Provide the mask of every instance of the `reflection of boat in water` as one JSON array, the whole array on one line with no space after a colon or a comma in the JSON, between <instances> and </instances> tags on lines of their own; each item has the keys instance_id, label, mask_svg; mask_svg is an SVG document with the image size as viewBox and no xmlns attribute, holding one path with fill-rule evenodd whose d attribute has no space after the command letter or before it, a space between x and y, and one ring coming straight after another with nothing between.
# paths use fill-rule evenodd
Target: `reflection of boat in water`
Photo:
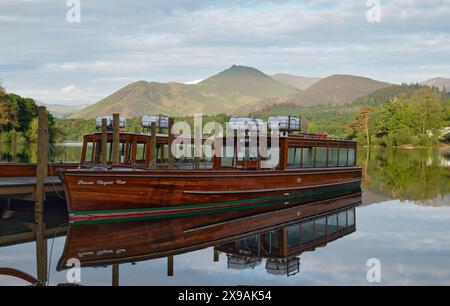
<instances>
[{"instance_id":1,"label":"reflection of boat in water","mask_svg":"<svg viewBox=\"0 0 450 306\"><path fill-rule=\"evenodd\" d=\"M217 250L230 254L229 267L256 267L259 257L271 258L266 263L267 270L276 273L288 258L307 250L323 245L342 234L342 231L327 234L327 230L332 228L332 224L324 227L324 235L300 244L295 240L298 234L292 234L294 226L306 230L301 221L308 219L314 227L319 224L317 220L334 221L324 215L334 213L337 217L339 212L359 204L361 200L361 193L357 192L350 195L320 201L296 207L289 207L276 211L243 216L238 212L228 212L220 214L156 220L140 220L129 222L104 223L76 225L69 226L64 251L57 266L58 270L66 269L68 260L72 258L78 258L82 267L93 266L104 266L121 263L140 261L171 256L217 245ZM242 250L235 247L234 243L255 239L259 237L262 246L246 255L257 260L249 260L242 259ZM315 237L320 234L318 230L313 231L309 228L309 234ZM255 251L265 253L254 257ZM290 267L291 261L287 260ZM235 260L231 257L236 255ZM254 238L245 238L250 236Z\"/></svg>"},{"instance_id":2,"label":"reflection of boat in water","mask_svg":"<svg viewBox=\"0 0 450 306\"><path fill-rule=\"evenodd\" d=\"M306 251L312 251L319 247L324 247L329 243L342 237L352 233L356 231L355 218L355 208L356 204L336 210L325 211L321 214L302 219L296 223L285 226L272 230L220 245L214 248L216 252L221 252L227 254L228 266L229 269L252 269L256 266L254 263L262 264L264 258L266 261L265 268L268 273L274 275L293 275L300 271L300 254Z\"/></svg>"}]
</instances>

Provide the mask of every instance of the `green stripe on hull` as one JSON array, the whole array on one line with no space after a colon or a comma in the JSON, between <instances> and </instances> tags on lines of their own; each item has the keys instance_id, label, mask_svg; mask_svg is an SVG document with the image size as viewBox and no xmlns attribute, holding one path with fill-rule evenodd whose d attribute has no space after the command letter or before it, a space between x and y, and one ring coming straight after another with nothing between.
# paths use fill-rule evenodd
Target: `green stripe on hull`
<instances>
[{"instance_id":1,"label":"green stripe on hull","mask_svg":"<svg viewBox=\"0 0 450 306\"><path fill-rule=\"evenodd\" d=\"M342 185L339 187L330 187L324 188L320 191L311 191L291 194L288 196L283 195L275 196L223 202L188 205L169 207L146 208L138 209L107 210L93 211L84 211L69 213L73 215L106 214L142 212L147 212L162 210L172 210L174 211L187 208L206 207L211 207L232 204L237 204L253 202L269 201L271 202L260 203L235 207L220 208L210 209L206 211L198 211L179 213L172 213L155 216L147 216L124 218L119 218L112 220L96 220L75 222L72 224L86 224L110 222L117 222L141 220L151 220L199 215L247 209L261 207L278 204L282 204L287 201L294 200L308 200L326 196L336 196L347 192L360 190L360 183L350 183Z\"/></svg>"}]
</instances>

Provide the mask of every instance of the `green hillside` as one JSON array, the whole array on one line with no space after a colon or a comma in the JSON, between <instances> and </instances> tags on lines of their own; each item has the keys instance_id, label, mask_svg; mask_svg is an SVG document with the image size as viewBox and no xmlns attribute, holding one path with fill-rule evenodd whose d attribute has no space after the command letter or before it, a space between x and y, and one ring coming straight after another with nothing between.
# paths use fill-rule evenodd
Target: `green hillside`
<instances>
[{"instance_id":1,"label":"green hillside","mask_svg":"<svg viewBox=\"0 0 450 306\"><path fill-rule=\"evenodd\" d=\"M370 94L360 97L351 103L342 105L334 105L304 106L291 103L287 103L267 106L261 110L251 113L252 116L260 118L266 118L272 115L298 115L302 117L308 127L310 132L324 131L332 135L343 137L349 136L349 132L346 128L348 124L352 122L363 107L368 106L372 108L372 119L373 125L385 106L390 104L393 99L397 97L403 97L406 99L410 99L422 90L432 91L429 87L414 84L408 85L404 84L402 85L394 85L376 90ZM440 100L443 106L442 112L449 112L444 107L448 107L450 98L449 94L440 93ZM450 120L444 116L443 120ZM450 123L444 121L444 125Z\"/></svg>"},{"instance_id":2,"label":"green hillside","mask_svg":"<svg viewBox=\"0 0 450 306\"><path fill-rule=\"evenodd\" d=\"M326 78L322 79L306 89L280 102L281 103L294 104L306 106L324 105L333 104L344 104L353 102L358 98L369 94L378 89L390 86L391 84L370 79L370 78L348 75L333 75Z\"/></svg>"},{"instance_id":3,"label":"green hillside","mask_svg":"<svg viewBox=\"0 0 450 306\"><path fill-rule=\"evenodd\" d=\"M73 114L70 118L93 118L97 116L119 112L122 116L130 117L161 113L174 116L180 116L191 115L195 113L211 114L226 113L232 113L238 108L255 103L260 100L271 98L278 98L294 94L298 91L294 87L279 83L263 73L253 68L241 66L232 66L232 67L195 85L191 85L176 83L162 83L141 81L130 84L97 103Z\"/></svg>"}]
</instances>

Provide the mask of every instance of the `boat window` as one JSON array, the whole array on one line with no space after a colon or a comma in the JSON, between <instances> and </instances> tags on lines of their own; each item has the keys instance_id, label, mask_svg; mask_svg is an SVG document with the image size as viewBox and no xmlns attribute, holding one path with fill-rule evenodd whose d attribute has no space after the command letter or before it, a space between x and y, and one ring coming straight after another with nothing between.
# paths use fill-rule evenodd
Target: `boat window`
<instances>
[{"instance_id":1,"label":"boat window","mask_svg":"<svg viewBox=\"0 0 450 306\"><path fill-rule=\"evenodd\" d=\"M288 166L294 166L299 167L301 163L301 148L296 148L292 147L288 149Z\"/></svg>"},{"instance_id":2,"label":"boat window","mask_svg":"<svg viewBox=\"0 0 450 306\"><path fill-rule=\"evenodd\" d=\"M136 161L140 161L141 162L145 161L146 157L146 143L137 143L136 150Z\"/></svg>"},{"instance_id":3,"label":"boat window","mask_svg":"<svg viewBox=\"0 0 450 306\"><path fill-rule=\"evenodd\" d=\"M90 141L86 143L86 150L85 157L85 161L90 162L92 162L92 157L93 143L94 142Z\"/></svg>"},{"instance_id":4,"label":"boat window","mask_svg":"<svg viewBox=\"0 0 450 306\"><path fill-rule=\"evenodd\" d=\"M94 161L95 162L101 162L101 141L96 141L95 144Z\"/></svg>"},{"instance_id":5,"label":"boat window","mask_svg":"<svg viewBox=\"0 0 450 306\"><path fill-rule=\"evenodd\" d=\"M334 214L327 217L327 232L328 234L332 234L336 232L337 230L337 214Z\"/></svg>"},{"instance_id":6,"label":"boat window","mask_svg":"<svg viewBox=\"0 0 450 306\"><path fill-rule=\"evenodd\" d=\"M309 221L301 224L301 230L302 230L301 234L301 238L302 242L308 242L313 240L314 239L313 226L313 221Z\"/></svg>"},{"instance_id":7,"label":"boat window","mask_svg":"<svg viewBox=\"0 0 450 306\"><path fill-rule=\"evenodd\" d=\"M336 147L329 147L328 150L328 167L336 167L338 164L338 148Z\"/></svg>"},{"instance_id":8,"label":"boat window","mask_svg":"<svg viewBox=\"0 0 450 306\"><path fill-rule=\"evenodd\" d=\"M339 148L339 166L347 166L347 148Z\"/></svg>"},{"instance_id":9,"label":"boat window","mask_svg":"<svg viewBox=\"0 0 450 306\"><path fill-rule=\"evenodd\" d=\"M314 147L304 147L303 150L303 159L302 163L303 167L313 167L314 165Z\"/></svg>"},{"instance_id":10,"label":"boat window","mask_svg":"<svg viewBox=\"0 0 450 306\"><path fill-rule=\"evenodd\" d=\"M161 162L162 160L162 145L159 144L158 146L157 144L156 155L157 162Z\"/></svg>"},{"instance_id":11,"label":"boat window","mask_svg":"<svg viewBox=\"0 0 450 306\"><path fill-rule=\"evenodd\" d=\"M107 161L109 161L109 163L112 159L112 141L108 141L107 146Z\"/></svg>"},{"instance_id":12,"label":"boat window","mask_svg":"<svg viewBox=\"0 0 450 306\"><path fill-rule=\"evenodd\" d=\"M296 152L296 148L288 148L288 166L294 166L295 164L295 158Z\"/></svg>"},{"instance_id":13,"label":"boat window","mask_svg":"<svg viewBox=\"0 0 450 306\"><path fill-rule=\"evenodd\" d=\"M314 227L315 229L315 239L323 237L326 235L326 218L324 217L320 218L319 218L314 221L315 225Z\"/></svg>"},{"instance_id":14,"label":"boat window","mask_svg":"<svg viewBox=\"0 0 450 306\"><path fill-rule=\"evenodd\" d=\"M347 227L347 220L346 211L343 211L338 213L338 226L339 230L343 229Z\"/></svg>"},{"instance_id":15,"label":"boat window","mask_svg":"<svg viewBox=\"0 0 450 306\"><path fill-rule=\"evenodd\" d=\"M326 167L327 165L327 147L316 147L316 157L315 166L318 167Z\"/></svg>"},{"instance_id":16,"label":"boat window","mask_svg":"<svg viewBox=\"0 0 450 306\"><path fill-rule=\"evenodd\" d=\"M234 158L233 156L229 156L230 154L233 155L233 147L229 147L223 146L223 153L221 159L221 166L224 167L233 167L234 163ZM228 155L227 153L228 151Z\"/></svg>"},{"instance_id":17,"label":"boat window","mask_svg":"<svg viewBox=\"0 0 450 306\"><path fill-rule=\"evenodd\" d=\"M292 226L287 227L287 234L288 248L291 248L300 245L301 241L300 240L300 226L297 224Z\"/></svg>"},{"instance_id":18,"label":"boat window","mask_svg":"<svg viewBox=\"0 0 450 306\"><path fill-rule=\"evenodd\" d=\"M277 230L273 231L267 232L264 234L264 248L265 252L270 253L274 253L274 252L279 250L279 231Z\"/></svg>"},{"instance_id":19,"label":"boat window","mask_svg":"<svg viewBox=\"0 0 450 306\"><path fill-rule=\"evenodd\" d=\"M347 212L348 226L351 226L355 224L355 210L353 207L351 210L350 208Z\"/></svg>"},{"instance_id":20,"label":"boat window","mask_svg":"<svg viewBox=\"0 0 450 306\"><path fill-rule=\"evenodd\" d=\"M164 144L163 146L164 150L164 159L168 161L169 157L169 153L168 148L169 147L168 144Z\"/></svg>"},{"instance_id":21,"label":"boat window","mask_svg":"<svg viewBox=\"0 0 450 306\"><path fill-rule=\"evenodd\" d=\"M356 149L354 148L349 148L348 151L348 166L355 166L356 162Z\"/></svg>"},{"instance_id":22,"label":"boat window","mask_svg":"<svg viewBox=\"0 0 450 306\"><path fill-rule=\"evenodd\" d=\"M259 245L259 237L258 235L254 235L254 236L247 237L239 241L239 248L245 250L251 249L256 250L258 249Z\"/></svg>"}]
</instances>

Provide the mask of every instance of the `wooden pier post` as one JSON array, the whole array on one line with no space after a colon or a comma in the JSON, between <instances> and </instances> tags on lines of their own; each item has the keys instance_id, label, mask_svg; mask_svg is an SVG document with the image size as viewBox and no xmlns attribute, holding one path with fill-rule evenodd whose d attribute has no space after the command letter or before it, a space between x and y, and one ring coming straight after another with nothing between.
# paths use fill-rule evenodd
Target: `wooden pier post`
<instances>
[{"instance_id":1,"label":"wooden pier post","mask_svg":"<svg viewBox=\"0 0 450 306\"><path fill-rule=\"evenodd\" d=\"M119 114L115 113L114 115L113 113L113 133L112 154L112 162L113 166L119 166L120 164L120 119Z\"/></svg>"},{"instance_id":2,"label":"wooden pier post","mask_svg":"<svg viewBox=\"0 0 450 306\"><path fill-rule=\"evenodd\" d=\"M167 259L167 277L168 275L170 277L174 275L174 266L173 268L174 261L174 257L172 256L168 256Z\"/></svg>"},{"instance_id":3,"label":"wooden pier post","mask_svg":"<svg viewBox=\"0 0 450 306\"><path fill-rule=\"evenodd\" d=\"M48 131L47 112L45 107L41 106L38 109L38 151L36 171L36 188L35 219L36 248L37 264L37 275L40 282L45 283L47 279L47 242L44 236L45 231L44 214L44 203L45 199L44 182L47 175L48 155Z\"/></svg>"},{"instance_id":4,"label":"wooden pier post","mask_svg":"<svg viewBox=\"0 0 450 306\"><path fill-rule=\"evenodd\" d=\"M216 250L214 250L213 253L213 261L215 262L219 262L219 252Z\"/></svg>"},{"instance_id":5,"label":"wooden pier post","mask_svg":"<svg viewBox=\"0 0 450 306\"><path fill-rule=\"evenodd\" d=\"M119 272L119 264L116 264L112 265L112 286L119 286L119 277L120 273Z\"/></svg>"},{"instance_id":6,"label":"wooden pier post","mask_svg":"<svg viewBox=\"0 0 450 306\"><path fill-rule=\"evenodd\" d=\"M172 145L174 141L174 134L172 133L172 129L174 124L174 120L173 118L169 118L168 129L168 163L169 169L173 169L175 164L175 159L172 150Z\"/></svg>"},{"instance_id":7,"label":"wooden pier post","mask_svg":"<svg viewBox=\"0 0 450 306\"><path fill-rule=\"evenodd\" d=\"M151 139L150 158L150 168L156 168L157 154L157 146L156 126L156 122L152 122L151 125Z\"/></svg>"},{"instance_id":8,"label":"wooden pier post","mask_svg":"<svg viewBox=\"0 0 450 306\"><path fill-rule=\"evenodd\" d=\"M108 133L107 119L105 118L102 119L101 134L101 163L104 165L108 164L107 163L107 131Z\"/></svg>"}]
</instances>

